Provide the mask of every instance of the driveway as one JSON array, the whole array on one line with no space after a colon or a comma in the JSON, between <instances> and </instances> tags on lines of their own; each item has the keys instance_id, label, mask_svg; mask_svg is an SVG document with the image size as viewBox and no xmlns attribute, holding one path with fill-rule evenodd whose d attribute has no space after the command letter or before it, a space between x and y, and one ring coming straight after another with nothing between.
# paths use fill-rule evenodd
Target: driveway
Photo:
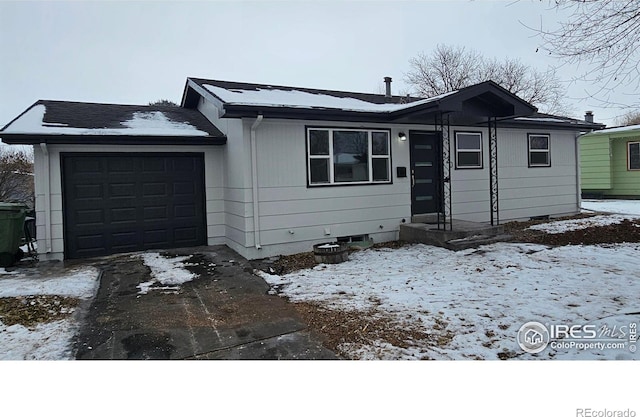
<instances>
[{"instance_id":1,"label":"driveway","mask_svg":"<svg viewBox=\"0 0 640 417\"><path fill-rule=\"evenodd\" d=\"M291 305L279 297L267 294L269 287L263 279L255 276L249 263L227 247L216 246L162 251L164 256L191 255L187 268L200 276L195 280L182 284L179 291L152 291L142 295L137 285L150 280L150 271L139 256L128 254L95 259L90 262L102 270L101 281L97 296L87 312L78 340L77 359L337 359L336 354L322 346L317 337L311 333Z\"/></svg>"}]
</instances>

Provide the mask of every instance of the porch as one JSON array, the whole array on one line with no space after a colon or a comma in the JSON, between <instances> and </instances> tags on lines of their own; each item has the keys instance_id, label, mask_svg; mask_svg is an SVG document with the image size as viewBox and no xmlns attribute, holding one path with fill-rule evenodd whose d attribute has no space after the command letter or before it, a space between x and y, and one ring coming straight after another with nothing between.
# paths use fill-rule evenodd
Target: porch
<instances>
[{"instance_id":1,"label":"porch","mask_svg":"<svg viewBox=\"0 0 640 417\"><path fill-rule=\"evenodd\" d=\"M438 225L436 216L426 215L412 216L412 223L404 224L400 225L399 239L403 241L414 243L422 243L430 245L442 247L453 250L462 250L475 247L486 244L508 241L512 239L511 235L506 234L503 226L452 219L445 229L442 224Z\"/></svg>"}]
</instances>

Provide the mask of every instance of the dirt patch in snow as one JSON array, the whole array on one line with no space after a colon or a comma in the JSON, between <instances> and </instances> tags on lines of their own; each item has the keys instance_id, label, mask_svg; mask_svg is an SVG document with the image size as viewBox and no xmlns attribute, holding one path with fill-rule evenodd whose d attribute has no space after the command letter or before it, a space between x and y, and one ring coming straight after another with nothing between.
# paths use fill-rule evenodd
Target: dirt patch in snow
<instances>
[{"instance_id":1,"label":"dirt patch in snow","mask_svg":"<svg viewBox=\"0 0 640 417\"><path fill-rule=\"evenodd\" d=\"M284 256L280 256L275 258L252 261L251 263L254 269L259 269L271 274L284 275L301 270L315 267L317 264L315 260L313 252L305 252L296 254ZM378 243L371 246L371 248L387 248L396 249L406 245L408 243L401 241L392 241L388 242ZM363 250L367 250L355 246L349 248L349 252L355 252Z\"/></svg>"},{"instance_id":2,"label":"dirt patch in snow","mask_svg":"<svg viewBox=\"0 0 640 417\"><path fill-rule=\"evenodd\" d=\"M55 295L37 295L31 296L8 297L0 298L0 320L7 326L18 324L28 327L32 327L40 323L48 323L53 321L65 319L74 312L78 304L79 300L75 298Z\"/></svg>"},{"instance_id":3,"label":"dirt patch in snow","mask_svg":"<svg viewBox=\"0 0 640 417\"><path fill-rule=\"evenodd\" d=\"M640 242L640 220L634 220L624 219L620 223L608 225L587 227L583 229L551 234L541 231L528 229L531 225L546 223L543 221L511 222L504 225L506 232L512 235L516 241L542 244L555 246L576 245L588 245L618 243L636 243ZM575 216L564 219L575 219L587 216Z\"/></svg>"},{"instance_id":4,"label":"dirt patch in snow","mask_svg":"<svg viewBox=\"0 0 640 417\"><path fill-rule=\"evenodd\" d=\"M406 349L416 347L418 341L426 341L429 346L446 346L452 339L454 334L447 330L447 322L439 322L429 331L419 323L411 320L404 320L387 315L375 310L364 311L349 311L329 309L319 303L305 302L297 302L293 305L311 330L322 336L324 346L350 359L354 359L344 347L353 346L370 345L374 342L382 342Z\"/></svg>"}]
</instances>

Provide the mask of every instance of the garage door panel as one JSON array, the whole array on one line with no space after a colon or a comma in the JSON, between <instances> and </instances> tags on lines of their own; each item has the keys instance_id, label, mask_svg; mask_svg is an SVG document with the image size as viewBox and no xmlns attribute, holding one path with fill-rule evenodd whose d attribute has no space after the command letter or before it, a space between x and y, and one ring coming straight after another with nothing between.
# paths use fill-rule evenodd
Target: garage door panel
<instances>
[{"instance_id":1,"label":"garage door panel","mask_svg":"<svg viewBox=\"0 0 640 417\"><path fill-rule=\"evenodd\" d=\"M131 157L120 157L118 158L111 158L107 160L106 167L106 172L112 175L126 173L132 173L136 172L137 165L139 164L137 158Z\"/></svg>"},{"instance_id":2,"label":"garage door panel","mask_svg":"<svg viewBox=\"0 0 640 417\"><path fill-rule=\"evenodd\" d=\"M63 154L63 199L65 218L65 254L67 258L77 258L140 250L202 245L206 243L206 233L204 209L204 162L201 154L136 154L124 157L119 154Z\"/></svg>"},{"instance_id":3,"label":"garage door panel","mask_svg":"<svg viewBox=\"0 0 640 417\"><path fill-rule=\"evenodd\" d=\"M76 199L87 199L104 198L104 189L102 184L79 184L73 187L72 192Z\"/></svg>"},{"instance_id":4,"label":"garage door panel","mask_svg":"<svg viewBox=\"0 0 640 417\"><path fill-rule=\"evenodd\" d=\"M154 182L144 183L142 190L142 195L146 197L168 197L168 186L166 183Z\"/></svg>"},{"instance_id":5,"label":"garage door panel","mask_svg":"<svg viewBox=\"0 0 640 417\"><path fill-rule=\"evenodd\" d=\"M136 197L136 184L132 182L125 183L109 183L109 196L113 198L114 197Z\"/></svg>"}]
</instances>

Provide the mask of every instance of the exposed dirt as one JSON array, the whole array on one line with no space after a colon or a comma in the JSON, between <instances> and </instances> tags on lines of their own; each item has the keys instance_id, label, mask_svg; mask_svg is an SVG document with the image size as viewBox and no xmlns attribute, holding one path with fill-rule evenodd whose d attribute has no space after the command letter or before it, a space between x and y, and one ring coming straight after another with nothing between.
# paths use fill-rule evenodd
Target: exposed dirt
<instances>
[{"instance_id":1,"label":"exposed dirt","mask_svg":"<svg viewBox=\"0 0 640 417\"><path fill-rule=\"evenodd\" d=\"M264 259L250 262L254 269L259 269L271 274L284 275L304 269L312 268L317 265L313 252L304 252L304 253L275 257L271 259ZM371 248L391 248L393 249L400 248L408 243L401 241L391 241L372 245ZM349 249L351 253L363 250L367 250L356 247L352 247Z\"/></svg>"},{"instance_id":2,"label":"exposed dirt","mask_svg":"<svg viewBox=\"0 0 640 417\"><path fill-rule=\"evenodd\" d=\"M575 245L585 245L606 244L630 242L640 242L640 220L633 221L625 219L621 223L603 226L594 226L583 229L570 231L563 233L551 234L536 230L526 230L530 226L547 222L546 221L513 222L505 224L505 231L513 236L515 241L536 243L554 246ZM590 216L574 216L566 219L584 218Z\"/></svg>"},{"instance_id":3,"label":"exposed dirt","mask_svg":"<svg viewBox=\"0 0 640 417\"><path fill-rule=\"evenodd\" d=\"M429 344L442 345L447 344L453 336L445 331L446 325L431 332L427 332L425 328L415 322L403 321L385 315L375 310L363 311L346 311L329 309L318 303L300 302L293 305L311 330L322 335L325 347L342 354L340 346L344 344L367 345L374 341L382 341L403 348L415 346L417 341L423 341L427 340Z\"/></svg>"},{"instance_id":4,"label":"exposed dirt","mask_svg":"<svg viewBox=\"0 0 640 417\"><path fill-rule=\"evenodd\" d=\"M46 323L67 318L71 314L75 311L79 301L75 298L66 297L55 295L39 295L35 296L30 296L10 297L0 298L0 321L7 326L18 324L28 327L32 327L40 323Z\"/></svg>"}]
</instances>

